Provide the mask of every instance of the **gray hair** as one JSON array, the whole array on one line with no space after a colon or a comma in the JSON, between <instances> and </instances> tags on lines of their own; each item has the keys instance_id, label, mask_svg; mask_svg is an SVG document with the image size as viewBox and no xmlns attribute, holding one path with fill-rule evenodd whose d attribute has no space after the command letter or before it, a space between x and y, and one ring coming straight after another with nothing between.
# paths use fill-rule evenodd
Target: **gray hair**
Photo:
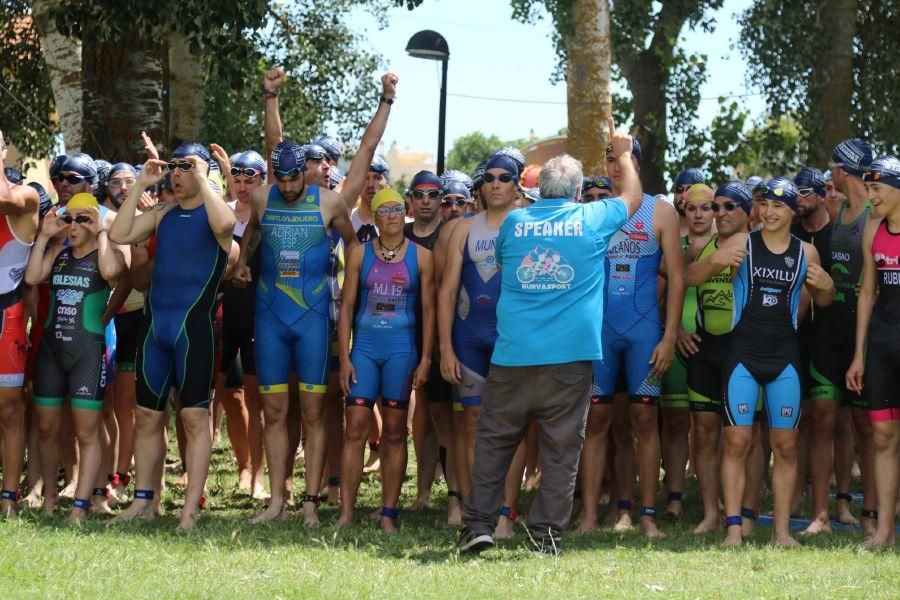
<instances>
[{"instance_id":1,"label":"gray hair","mask_svg":"<svg viewBox=\"0 0 900 600\"><path fill-rule=\"evenodd\" d=\"M576 200L578 191L582 184L583 174L583 167L581 162L568 154L563 154L547 161L542 168L539 179L541 198L561 198Z\"/></svg>"}]
</instances>

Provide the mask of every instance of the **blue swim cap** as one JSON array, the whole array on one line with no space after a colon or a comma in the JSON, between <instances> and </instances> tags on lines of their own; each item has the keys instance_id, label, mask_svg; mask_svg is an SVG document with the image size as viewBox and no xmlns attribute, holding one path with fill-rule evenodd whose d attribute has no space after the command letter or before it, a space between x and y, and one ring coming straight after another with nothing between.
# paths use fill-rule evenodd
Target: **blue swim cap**
<instances>
[{"instance_id":1,"label":"blue swim cap","mask_svg":"<svg viewBox=\"0 0 900 600\"><path fill-rule=\"evenodd\" d=\"M751 176L746 179L745 184L751 188L751 191L757 186L765 182L765 178L758 176Z\"/></svg>"},{"instance_id":2,"label":"blue swim cap","mask_svg":"<svg viewBox=\"0 0 900 600\"><path fill-rule=\"evenodd\" d=\"M336 166L332 166L329 171L329 189L335 189L340 183L344 181L345 176Z\"/></svg>"},{"instance_id":3,"label":"blue swim cap","mask_svg":"<svg viewBox=\"0 0 900 600\"><path fill-rule=\"evenodd\" d=\"M475 169L472 174L472 184L473 190L478 190L484 183L483 179L484 173L486 169L487 161L482 161Z\"/></svg>"},{"instance_id":4,"label":"blue swim cap","mask_svg":"<svg viewBox=\"0 0 900 600\"><path fill-rule=\"evenodd\" d=\"M9 182L14 184L21 185L24 180L23 174L17 169L13 167L6 167L4 171L6 178Z\"/></svg>"},{"instance_id":5,"label":"blue swim cap","mask_svg":"<svg viewBox=\"0 0 900 600\"><path fill-rule=\"evenodd\" d=\"M612 184L610 178L606 176L598 176L600 177L593 178L583 177L582 192L583 193L592 188L612 190Z\"/></svg>"},{"instance_id":6,"label":"blue swim cap","mask_svg":"<svg viewBox=\"0 0 900 600\"><path fill-rule=\"evenodd\" d=\"M260 154L253 150L246 150L235 155L235 157L230 160L232 166L240 168L251 168L257 170L260 174L265 174L266 170L265 162Z\"/></svg>"},{"instance_id":7,"label":"blue swim cap","mask_svg":"<svg viewBox=\"0 0 900 600\"><path fill-rule=\"evenodd\" d=\"M821 171L813 167L803 166L794 178L795 185L799 188L812 188L819 196L823 197L826 195L825 184L825 179Z\"/></svg>"},{"instance_id":8,"label":"blue swim cap","mask_svg":"<svg viewBox=\"0 0 900 600\"><path fill-rule=\"evenodd\" d=\"M441 178L431 171L423 170L414 175L409 186L410 190L412 190L420 186L431 186L435 187L439 190L443 188L444 183Z\"/></svg>"},{"instance_id":9,"label":"blue swim cap","mask_svg":"<svg viewBox=\"0 0 900 600\"><path fill-rule=\"evenodd\" d=\"M636 136L632 136L632 153L636 159L639 167L642 165L642 152L640 144ZM608 144L605 153L608 155L612 153L613 149L611 144Z\"/></svg>"},{"instance_id":10,"label":"blue swim cap","mask_svg":"<svg viewBox=\"0 0 900 600\"><path fill-rule=\"evenodd\" d=\"M105 160L100 159L96 159L94 163L97 170L97 178L93 193L101 204L105 199L107 194L107 184L109 177L112 164Z\"/></svg>"},{"instance_id":11,"label":"blue swim cap","mask_svg":"<svg viewBox=\"0 0 900 600\"><path fill-rule=\"evenodd\" d=\"M443 186L442 191L442 195L458 195L467 199L471 198L471 194L469 188L459 181L447 181Z\"/></svg>"},{"instance_id":12,"label":"blue swim cap","mask_svg":"<svg viewBox=\"0 0 900 600\"><path fill-rule=\"evenodd\" d=\"M873 161L863 176L864 182L881 183L886 184L898 189L900 189L900 160L894 156L887 155L879 157Z\"/></svg>"},{"instance_id":13,"label":"blue swim cap","mask_svg":"<svg viewBox=\"0 0 900 600\"><path fill-rule=\"evenodd\" d=\"M37 191L39 198L39 217L43 218L45 214L51 210L53 206L53 202L46 190L39 184L35 182L26 184Z\"/></svg>"},{"instance_id":14,"label":"blue swim cap","mask_svg":"<svg viewBox=\"0 0 900 600\"><path fill-rule=\"evenodd\" d=\"M271 153L270 159L273 171L284 174L289 173L294 170L301 172L306 170L304 152L302 146L290 141L281 141L273 149Z\"/></svg>"},{"instance_id":15,"label":"blue swim cap","mask_svg":"<svg viewBox=\"0 0 900 600\"><path fill-rule=\"evenodd\" d=\"M688 186L699 183L705 183L705 178L699 169L695 168L687 168L678 173L673 186Z\"/></svg>"},{"instance_id":16,"label":"blue swim cap","mask_svg":"<svg viewBox=\"0 0 900 600\"><path fill-rule=\"evenodd\" d=\"M86 182L94 184L98 175L95 161L88 155L84 153L77 153L71 156L67 156L60 167L59 171L68 171L76 173L86 178Z\"/></svg>"},{"instance_id":17,"label":"blue swim cap","mask_svg":"<svg viewBox=\"0 0 900 600\"><path fill-rule=\"evenodd\" d=\"M369 167L369 171L381 174L386 180L389 179L389 167L385 159L378 155L374 155Z\"/></svg>"},{"instance_id":18,"label":"blue swim cap","mask_svg":"<svg viewBox=\"0 0 900 600\"><path fill-rule=\"evenodd\" d=\"M493 169L501 169L506 171L518 179L519 173L518 166L514 159L507 155L495 153L488 161L485 167L485 171Z\"/></svg>"},{"instance_id":19,"label":"blue swim cap","mask_svg":"<svg viewBox=\"0 0 900 600\"><path fill-rule=\"evenodd\" d=\"M329 159L337 163L341 159L344 150L342 144L336 139L326 135L321 135L311 142L311 145L316 145L324 149Z\"/></svg>"},{"instance_id":20,"label":"blue swim cap","mask_svg":"<svg viewBox=\"0 0 900 600\"><path fill-rule=\"evenodd\" d=\"M325 148L317 144L307 144L302 147L304 151L304 158L306 161L313 160L324 160L328 158L328 154Z\"/></svg>"},{"instance_id":21,"label":"blue swim cap","mask_svg":"<svg viewBox=\"0 0 900 600\"><path fill-rule=\"evenodd\" d=\"M65 155L57 155L50 161L49 168L50 179L56 179L58 174L61 169L62 165L68 157Z\"/></svg>"},{"instance_id":22,"label":"blue swim cap","mask_svg":"<svg viewBox=\"0 0 900 600\"><path fill-rule=\"evenodd\" d=\"M785 177L776 177L758 186L762 199L781 202L793 209L796 209L798 192L797 187L792 180Z\"/></svg>"},{"instance_id":23,"label":"blue swim cap","mask_svg":"<svg viewBox=\"0 0 900 600\"><path fill-rule=\"evenodd\" d=\"M718 187L715 192L715 197L723 196L737 203L748 215L751 211L753 199L752 189L747 184L737 181L729 181Z\"/></svg>"},{"instance_id":24,"label":"blue swim cap","mask_svg":"<svg viewBox=\"0 0 900 600\"><path fill-rule=\"evenodd\" d=\"M498 150L491 154L490 159L499 156L505 156L512 159L517 168L516 173L517 175L521 174L525 167L525 157L521 150L512 146L507 146Z\"/></svg>"},{"instance_id":25,"label":"blue swim cap","mask_svg":"<svg viewBox=\"0 0 900 600\"><path fill-rule=\"evenodd\" d=\"M194 141L189 141L181 144L172 154L172 158L184 158L188 156L195 156L200 158L209 164L212 169L214 161L212 161L210 153L206 147L199 143Z\"/></svg>"},{"instance_id":26,"label":"blue swim cap","mask_svg":"<svg viewBox=\"0 0 900 600\"><path fill-rule=\"evenodd\" d=\"M120 171L126 171L137 177L138 173L137 169L133 165L123 162L121 162L111 166L108 177L112 177L116 173Z\"/></svg>"},{"instance_id":27,"label":"blue swim cap","mask_svg":"<svg viewBox=\"0 0 900 600\"><path fill-rule=\"evenodd\" d=\"M859 138L852 138L842 142L835 147L832 153L832 160L835 164L840 166L849 174L859 177L865 172L872 161L873 157L873 153L871 148L867 142Z\"/></svg>"},{"instance_id":28,"label":"blue swim cap","mask_svg":"<svg viewBox=\"0 0 900 600\"><path fill-rule=\"evenodd\" d=\"M830 169L825 171L823 176L825 181L825 182L832 181L832 173Z\"/></svg>"},{"instance_id":29,"label":"blue swim cap","mask_svg":"<svg viewBox=\"0 0 900 600\"><path fill-rule=\"evenodd\" d=\"M528 201L533 204L541 199L540 192L539 188L531 188L525 190L523 194Z\"/></svg>"},{"instance_id":30,"label":"blue swim cap","mask_svg":"<svg viewBox=\"0 0 900 600\"><path fill-rule=\"evenodd\" d=\"M473 186L473 182L471 177L462 171L456 169L452 169L446 171L440 175L440 178L444 184L451 181L455 181L461 183L471 190Z\"/></svg>"},{"instance_id":31,"label":"blue swim cap","mask_svg":"<svg viewBox=\"0 0 900 600\"><path fill-rule=\"evenodd\" d=\"M173 190L173 186L172 186L170 173L166 173L163 177L158 183L157 186L157 191L168 190Z\"/></svg>"}]
</instances>

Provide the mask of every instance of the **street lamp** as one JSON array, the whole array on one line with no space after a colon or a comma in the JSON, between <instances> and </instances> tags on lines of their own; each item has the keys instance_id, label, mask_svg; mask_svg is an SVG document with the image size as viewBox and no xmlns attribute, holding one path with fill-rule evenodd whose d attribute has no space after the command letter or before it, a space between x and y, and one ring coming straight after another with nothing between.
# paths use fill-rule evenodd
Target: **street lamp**
<instances>
[{"instance_id":1,"label":"street lamp","mask_svg":"<svg viewBox=\"0 0 900 600\"><path fill-rule=\"evenodd\" d=\"M433 60L440 60L442 64L442 70L440 96L437 162L437 174L440 175L444 170L445 121L446 117L447 73L449 50L447 42L441 34L431 30L423 30L415 34L409 39L406 50L409 55L418 58Z\"/></svg>"}]
</instances>

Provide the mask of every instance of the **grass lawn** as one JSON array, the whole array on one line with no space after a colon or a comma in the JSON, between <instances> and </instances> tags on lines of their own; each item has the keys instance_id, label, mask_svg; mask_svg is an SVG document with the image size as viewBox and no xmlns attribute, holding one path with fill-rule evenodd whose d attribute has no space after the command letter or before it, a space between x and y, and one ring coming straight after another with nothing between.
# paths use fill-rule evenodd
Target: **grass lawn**
<instances>
[{"instance_id":1,"label":"grass lawn","mask_svg":"<svg viewBox=\"0 0 900 600\"><path fill-rule=\"evenodd\" d=\"M564 554L558 560L532 557L524 546L524 528L515 538L477 557L459 556L453 548L455 533L442 524L446 507L446 487L435 485L435 508L419 514L401 512L401 533L388 538L369 521L335 535L327 526L336 518L336 508L323 505L321 512L326 527L308 531L295 511L287 524L247 525L247 519L261 509L235 488L234 460L225 445L214 454L207 497L209 501L196 531L182 535L174 532L183 491L170 485L166 497L167 516L155 521L108 526L100 516L78 528L67 525L67 509L61 509L50 519L35 511L0 524L0 585L6 598L214 598L381 597L535 597L740 597L897 598L900 594L900 561L895 551L869 552L862 549L859 534L840 533L806 542L803 549L790 551L771 548L765 543L770 529L760 526L750 544L738 551L718 549L721 535L694 537L689 525L698 515L690 510L684 523L662 524L670 539L649 545L638 533L617 534L606 528L591 536L567 536ZM360 520L380 504L377 478L365 478L357 512ZM414 497L414 464L412 460L402 500L407 506ZM302 492L302 473L297 472L296 487ZM526 509L531 499L526 495L519 505ZM695 498L695 488L689 486L688 497Z\"/></svg>"}]
</instances>

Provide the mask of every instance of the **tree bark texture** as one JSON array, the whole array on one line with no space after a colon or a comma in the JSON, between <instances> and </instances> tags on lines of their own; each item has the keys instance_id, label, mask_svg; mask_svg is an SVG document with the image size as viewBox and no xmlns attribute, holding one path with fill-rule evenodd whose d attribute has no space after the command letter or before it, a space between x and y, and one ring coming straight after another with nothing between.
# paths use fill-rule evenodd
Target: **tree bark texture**
<instances>
[{"instance_id":1,"label":"tree bark texture","mask_svg":"<svg viewBox=\"0 0 900 600\"><path fill-rule=\"evenodd\" d=\"M611 63L610 12L608 0L572 0L573 33L565 38L567 58L568 151L583 162L585 175L596 176L606 174L605 150L609 137L607 124L611 111Z\"/></svg>"},{"instance_id":2,"label":"tree bark texture","mask_svg":"<svg viewBox=\"0 0 900 600\"><path fill-rule=\"evenodd\" d=\"M190 52L187 38L182 34L175 32L169 37L168 52L168 119L167 143L170 150L175 148L183 142L197 140L201 133L202 120L204 104L204 74L201 59Z\"/></svg>"},{"instance_id":3,"label":"tree bark texture","mask_svg":"<svg viewBox=\"0 0 900 600\"><path fill-rule=\"evenodd\" d=\"M652 195L666 192L666 184L664 176L665 155L667 142L667 105L666 96L667 72L658 55L651 50L644 50L633 57L621 58L618 63L628 83L632 96L632 106L634 114L632 134L636 136L641 146L643 161L640 171L640 178L644 192Z\"/></svg>"}]
</instances>

